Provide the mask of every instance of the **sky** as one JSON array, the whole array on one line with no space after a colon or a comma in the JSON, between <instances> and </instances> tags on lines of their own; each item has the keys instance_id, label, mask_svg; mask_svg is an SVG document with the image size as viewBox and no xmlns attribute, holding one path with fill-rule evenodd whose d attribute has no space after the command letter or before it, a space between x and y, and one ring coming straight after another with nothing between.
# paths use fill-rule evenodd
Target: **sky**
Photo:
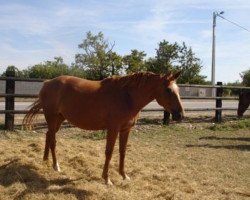
<instances>
[{"instance_id":1,"label":"sky","mask_svg":"<svg viewBox=\"0 0 250 200\"><path fill-rule=\"evenodd\" d=\"M35 64L50 60L57 56L61 56L67 64L73 63L75 58L75 54L83 52L77 47L86 36L86 32L90 31L95 34L101 31L106 39L112 44L115 43L113 50L122 55L126 55L130 53L132 49L137 49L146 53L148 57L154 57L156 48L161 40L166 40L172 43L176 42L180 44L184 41L188 47L192 47L193 51L197 57L201 59L202 65L201 75L207 76L207 80L211 80L212 40L212 18L214 11L224 11L223 17L240 25L250 30L250 0L149 0L38 0L0 0L0 74L10 65L14 65L20 69L24 69ZM230 82L241 81L240 73L250 69L250 32L238 27L219 17L216 17L216 60L215 81Z\"/></svg>"}]
</instances>

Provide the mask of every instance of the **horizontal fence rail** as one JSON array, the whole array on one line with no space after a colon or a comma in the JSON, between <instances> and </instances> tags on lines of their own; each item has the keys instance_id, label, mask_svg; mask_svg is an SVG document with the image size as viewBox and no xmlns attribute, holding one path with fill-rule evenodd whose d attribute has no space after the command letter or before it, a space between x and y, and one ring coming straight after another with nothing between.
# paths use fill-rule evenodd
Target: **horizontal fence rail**
<instances>
[{"instance_id":1,"label":"horizontal fence rail","mask_svg":"<svg viewBox=\"0 0 250 200\"><path fill-rule=\"evenodd\" d=\"M203 85L187 84L178 84L179 87L188 87L193 88L191 87L200 88L215 88L230 89L245 90L250 90L250 87L236 86L230 86L218 85L212 86L214 85Z\"/></svg>"},{"instance_id":2,"label":"horizontal fence rail","mask_svg":"<svg viewBox=\"0 0 250 200\"><path fill-rule=\"evenodd\" d=\"M183 110L186 112L203 111L212 111L219 110L232 111L236 111L237 109L238 108L224 107L222 108L187 108ZM8 113L13 114L27 114L28 112L28 110L0 110L0 114L4 114ZM166 111L162 108L158 108L154 109L142 109L141 112L161 112ZM44 112L42 111L38 112L41 114ZM249 108L248 110L250 110Z\"/></svg>"},{"instance_id":3,"label":"horizontal fence rail","mask_svg":"<svg viewBox=\"0 0 250 200\"><path fill-rule=\"evenodd\" d=\"M26 114L29 110L15 110L14 105L15 107L15 98L38 98L38 94L21 94L15 93L15 81L28 82L44 82L46 79L36 79L18 78L14 77L10 72L10 74L6 72L6 77L0 77L0 81L5 81L6 83L5 93L0 93L0 98L5 98L5 110L0 110L0 114L5 114L5 129L10 130L14 130L14 114ZM243 91L250 90L250 87L245 87L223 86L221 82L218 82L216 86L208 85L179 84L179 88L211 88L216 90L216 97L208 96L203 97L195 96L181 96L182 100L215 100L217 106L213 108L189 108L185 109L186 112L215 111L215 121L220 122L222 118L222 111L236 111L237 108L226 107L222 107L222 100L228 100L226 101L234 100L238 100L238 97L223 97L223 89L238 90ZM165 111L161 108L157 108L155 109L143 109L142 112L164 112L164 117L163 121L167 124L170 118L170 114ZM41 110L39 113L43 113Z\"/></svg>"},{"instance_id":4,"label":"horizontal fence rail","mask_svg":"<svg viewBox=\"0 0 250 200\"><path fill-rule=\"evenodd\" d=\"M18 98L16 97L23 98L38 98L38 95L36 94L0 94L0 97L15 97Z\"/></svg>"},{"instance_id":5,"label":"horizontal fence rail","mask_svg":"<svg viewBox=\"0 0 250 200\"><path fill-rule=\"evenodd\" d=\"M24 78L10 77L0 77L0 80L9 81L17 81L32 82L43 82L47 80L50 80L48 79L31 78ZM6 75L8 75L7 73Z\"/></svg>"},{"instance_id":6,"label":"horizontal fence rail","mask_svg":"<svg viewBox=\"0 0 250 200\"><path fill-rule=\"evenodd\" d=\"M187 96L181 96L181 99L185 100L186 98L186 100L191 99L196 100L194 99L201 100L213 100L217 99L226 100L237 100L240 98L236 97L203 97ZM11 97L28 98L38 98L39 95L37 94L0 94L0 97Z\"/></svg>"}]
</instances>

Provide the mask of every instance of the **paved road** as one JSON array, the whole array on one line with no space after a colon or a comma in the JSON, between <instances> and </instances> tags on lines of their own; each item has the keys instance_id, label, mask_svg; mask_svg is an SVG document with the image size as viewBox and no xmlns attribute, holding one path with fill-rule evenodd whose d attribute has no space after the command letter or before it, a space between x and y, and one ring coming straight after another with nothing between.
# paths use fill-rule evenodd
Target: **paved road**
<instances>
[{"instance_id":1,"label":"paved road","mask_svg":"<svg viewBox=\"0 0 250 200\"><path fill-rule=\"evenodd\" d=\"M183 104L184 108L192 109L195 108L215 108L215 101L213 100L205 100L207 101L201 100L183 100ZM228 108L237 108L238 104L238 101L224 101L222 105L223 107ZM156 108L160 108L160 107L156 101L154 101L152 102L146 106L146 108L151 109Z\"/></svg>"},{"instance_id":2,"label":"paved road","mask_svg":"<svg viewBox=\"0 0 250 200\"><path fill-rule=\"evenodd\" d=\"M183 104L184 108L192 109L193 108L214 108L215 106L215 101L211 100L183 100ZM23 110L27 109L29 105L31 105L32 102L16 102L15 105L16 110ZM238 101L224 101L223 103L223 107L228 108L237 108L238 104ZM156 109L161 108L156 101L153 101L146 106L145 109ZM4 110L5 104L4 102L0 102L0 110Z\"/></svg>"}]
</instances>

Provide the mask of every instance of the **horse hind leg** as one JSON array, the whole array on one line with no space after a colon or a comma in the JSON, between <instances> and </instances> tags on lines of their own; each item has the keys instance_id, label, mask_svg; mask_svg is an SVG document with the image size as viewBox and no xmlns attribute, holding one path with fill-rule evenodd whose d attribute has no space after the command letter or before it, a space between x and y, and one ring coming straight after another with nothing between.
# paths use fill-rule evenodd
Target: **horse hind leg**
<instances>
[{"instance_id":1,"label":"horse hind leg","mask_svg":"<svg viewBox=\"0 0 250 200\"><path fill-rule=\"evenodd\" d=\"M46 134L46 138L44 154L43 160L46 161L48 160L49 152L49 148L51 151L53 162L53 167L55 171L60 171L60 169L59 165L57 161L56 154L56 133L59 129L61 125L64 120L63 116L59 114L55 114L57 115L45 115L46 120L48 125L48 130Z\"/></svg>"},{"instance_id":2,"label":"horse hind leg","mask_svg":"<svg viewBox=\"0 0 250 200\"><path fill-rule=\"evenodd\" d=\"M50 138L49 140L50 136L50 132L48 130L46 134L45 147L43 161L48 161L49 152L50 144L49 145L50 141Z\"/></svg>"}]
</instances>

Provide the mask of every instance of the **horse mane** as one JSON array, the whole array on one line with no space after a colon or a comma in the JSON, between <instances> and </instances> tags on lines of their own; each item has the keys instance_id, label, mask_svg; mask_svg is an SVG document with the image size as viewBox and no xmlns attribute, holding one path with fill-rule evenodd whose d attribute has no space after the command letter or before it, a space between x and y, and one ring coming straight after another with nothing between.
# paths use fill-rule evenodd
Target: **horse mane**
<instances>
[{"instance_id":1,"label":"horse mane","mask_svg":"<svg viewBox=\"0 0 250 200\"><path fill-rule=\"evenodd\" d=\"M139 73L134 73L129 75L123 76L113 76L109 78L104 79L103 81L105 82L110 81L118 86L122 88L127 87L143 87L148 81L153 79L158 78L161 76L156 74L155 74L151 72L137 72Z\"/></svg>"}]
</instances>

